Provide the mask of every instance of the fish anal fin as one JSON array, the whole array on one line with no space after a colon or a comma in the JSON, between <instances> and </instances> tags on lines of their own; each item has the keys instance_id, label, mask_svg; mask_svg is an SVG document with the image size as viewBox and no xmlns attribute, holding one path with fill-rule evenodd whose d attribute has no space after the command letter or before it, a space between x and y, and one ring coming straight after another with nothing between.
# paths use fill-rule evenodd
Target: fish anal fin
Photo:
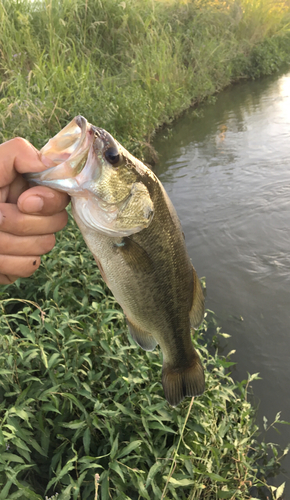
<instances>
[{"instance_id":1,"label":"fish anal fin","mask_svg":"<svg viewBox=\"0 0 290 500\"><path fill-rule=\"evenodd\" d=\"M171 406L176 406L187 396L192 396L190 397L201 395L204 391L205 386L204 371L196 351L194 351L194 355L192 361L188 366L178 367L173 367L166 363L163 364L162 375L162 381L165 397Z\"/></svg>"},{"instance_id":2,"label":"fish anal fin","mask_svg":"<svg viewBox=\"0 0 290 500\"><path fill-rule=\"evenodd\" d=\"M157 343L153 336L149 333L145 331L143 331L134 325L126 318L126 319L130 334L137 344L143 349L147 351L152 351L156 347Z\"/></svg>"},{"instance_id":3,"label":"fish anal fin","mask_svg":"<svg viewBox=\"0 0 290 500\"><path fill-rule=\"evenodd\" d=\"M192 306L189 314L190 318L190 323L193 328L197 328L202 322L204 318L204 301L205 301L203 292L202 287L196 272L194 268L192 268L193 272L193 297Z\"/></svg>"}]
</instances>

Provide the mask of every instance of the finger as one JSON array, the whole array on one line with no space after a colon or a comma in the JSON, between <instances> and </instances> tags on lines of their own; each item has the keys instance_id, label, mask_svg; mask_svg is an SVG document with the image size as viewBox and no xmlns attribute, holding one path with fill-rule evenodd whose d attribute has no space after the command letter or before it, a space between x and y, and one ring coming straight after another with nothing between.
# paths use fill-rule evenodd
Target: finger
<instances>
[{"instance_id":1,"label":"finger","mask_svg":"<svg viewBox=\"0 0 290 500\"><path fill-rule=\"evenodd\" d=\"M70 200L69 196L65 193L62 193L49 188L47 187L37 186L29 189L21 194L17 202L18 207L21 212L29 214L52 215L62 211L68 204Z\"/></svg>"},{"instance_id":2,"label":"finger","mask_svg":"<svg viewBox=\"0 0 290 500\"><path fill-rule=\"evenodd\" d=\"M0 285L7 285L11 284L17 280L19 276L9 275L0 274Z\"/></svg>"},{"instance_id":3,"label":"finger","mask_svg":"<svg viewBox=\"0 0 290 500\"><path fill-rule=\"evenodd\" d=\"M0 232L0 259L2 254L20 256L27 256L42 255L47 253L52 250L55 244L55 238L54 234L50 234L37 236L16 236L16 235L3 232Z\"/></svg>"},{"instance_id":4,"label":"finger","mask_svg":"<svg viewBox=\"0 0 290 500\"><path fill-rule=\"evenodd\" d=\"M29 184L28 183L21 174L17 174L16 178L13 181L10 185L6 187L8 190L6 199L0 201L4 201L8 203L12 203L16 204L18 199L21 194L22 193L29 188ZM5 188L2 188L3 191Z\"/></svg>"},{"instance_id":5,"label":"finger","mask_svg":"<svg viewBox=\"0 0 290 500\"><path fill-rule=\"evenodd\" d=\"M20 236L30 236L34 235L36 236L54 233L61 230L66 225L68 217L67 212L64 210L61 212L54 215L48 216L27 215L19 211L16 205L7 203L0 203L0 231Z\"/></svg>"},{"instance_id":6,"label":"finger","mask_svg":"<svg viewBox=\"0 0 290 500\"><path fill-rule=\"evenodd\" d=\"M34 273L38 268L41 262L40 256L21 256L1 255L0 264L0 274L17 276L20 277L28 277Z\"/></svg>"},{"instance_id":7,"label":"finger","mask_svg":"<svg viewBox=\"0 0 290 500\"><path fill-rule=\"evenodd\" d=\"M0 170L1 174L0 183L0 187L6 186L12 183L16 176L18 171L20 173L31 172L36 172L45 170L45 165L40 160L39 153L29 142L24 139L17 137L0 145Z\"/></svg>"}]
</instances>

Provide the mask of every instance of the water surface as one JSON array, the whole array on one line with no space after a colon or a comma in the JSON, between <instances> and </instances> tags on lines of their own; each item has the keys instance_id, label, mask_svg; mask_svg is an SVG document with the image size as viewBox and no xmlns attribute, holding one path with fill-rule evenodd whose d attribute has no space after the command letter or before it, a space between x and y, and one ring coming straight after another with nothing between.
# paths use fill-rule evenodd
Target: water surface
<instances>
[{"instance_id":1,"label":"water surface","mask_svg":"<svg viewBox=\"0 0 290 500\"><path fill-rule=\"evenodd\" d=\"M207 276L207 297L206 306L214 311L223 330L231 335L225 351L236 350L232 358L237 364L233 371L234 379L239 380L247 379L247 373L259 373L263 379L254 383L254 392L259 403L258 418L260 425L264 414L270 422L281 409L281 419L290 421L290 368L289 363L290 341L290 97L290 72L258 81L239 84L226 90L217 97L216 103L203 106L201 110L202 116L195 118L193 110L180 119L168 130L162 130L155 139L154 146L161 157L155 171L164 185L177 210L182 223L190 256L199 276ZM267 435L267 439L285 446L290 442L290 426L279 426L282 435L273 432ZM284 475L279 476L276 483L288 482L287 490L290 498L290 457L283 461Z\"/></svg>"}]
</instances>

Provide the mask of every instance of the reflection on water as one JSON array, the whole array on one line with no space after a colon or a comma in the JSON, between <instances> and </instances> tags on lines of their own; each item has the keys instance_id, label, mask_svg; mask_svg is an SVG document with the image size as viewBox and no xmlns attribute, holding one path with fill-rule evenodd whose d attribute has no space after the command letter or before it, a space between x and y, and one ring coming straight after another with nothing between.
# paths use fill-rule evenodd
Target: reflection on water
<instances>
[{"instance_id":1,"label":"reflection on water","mask_svg":"<svg viewBox=\"0 0 290 500\"><path fill-rule=\"evenodd\" d=\"M281 409L283 419L290 421L290 398L289 394L290 376L289 358L290 346L290 105L290 73L277 77L271 77L261 81L244 83L231 88L219 95L215 104L202 107L202 116L196 120L192 111L175 123L172 130L163 131L156 137L154 146L160 155L160 160L155 169L175 205L183 226L190 255L199 275L207 278L207 307L215 311L224 330L232 335L227 347L228 351L237 349L232 359L238 363L233 372L234 377L239 380L247 378L247 372L254 373L259 372L262 380L254 383L255 394L259 399L259 422L264 414L270 422ZM282 426L280 436L275 433L267 438L285 446L290 440L290 427ZM290 492L290 458L283 463ZM279 485L285 477L280 476L278 480Z\"/></svg>"}]
</instances>

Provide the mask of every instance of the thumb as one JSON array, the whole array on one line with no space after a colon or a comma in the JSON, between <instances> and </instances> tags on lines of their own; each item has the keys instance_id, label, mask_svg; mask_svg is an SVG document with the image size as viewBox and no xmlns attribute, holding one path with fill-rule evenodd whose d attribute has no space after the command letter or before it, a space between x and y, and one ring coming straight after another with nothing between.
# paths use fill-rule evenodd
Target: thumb
<instances>
[{"instance_id":1,"label":"thumb","mask_svg":"<svg viewBox=\"0 0 290 500\"><path fill-rule=\"evenodd\" d=\"M45 165L41 162L38 150L23 138L17 137L0 145L0 187L6 186L12 183L18 173L33 172L42 171L46 169Z\"/></svg>"}]
</instances>

